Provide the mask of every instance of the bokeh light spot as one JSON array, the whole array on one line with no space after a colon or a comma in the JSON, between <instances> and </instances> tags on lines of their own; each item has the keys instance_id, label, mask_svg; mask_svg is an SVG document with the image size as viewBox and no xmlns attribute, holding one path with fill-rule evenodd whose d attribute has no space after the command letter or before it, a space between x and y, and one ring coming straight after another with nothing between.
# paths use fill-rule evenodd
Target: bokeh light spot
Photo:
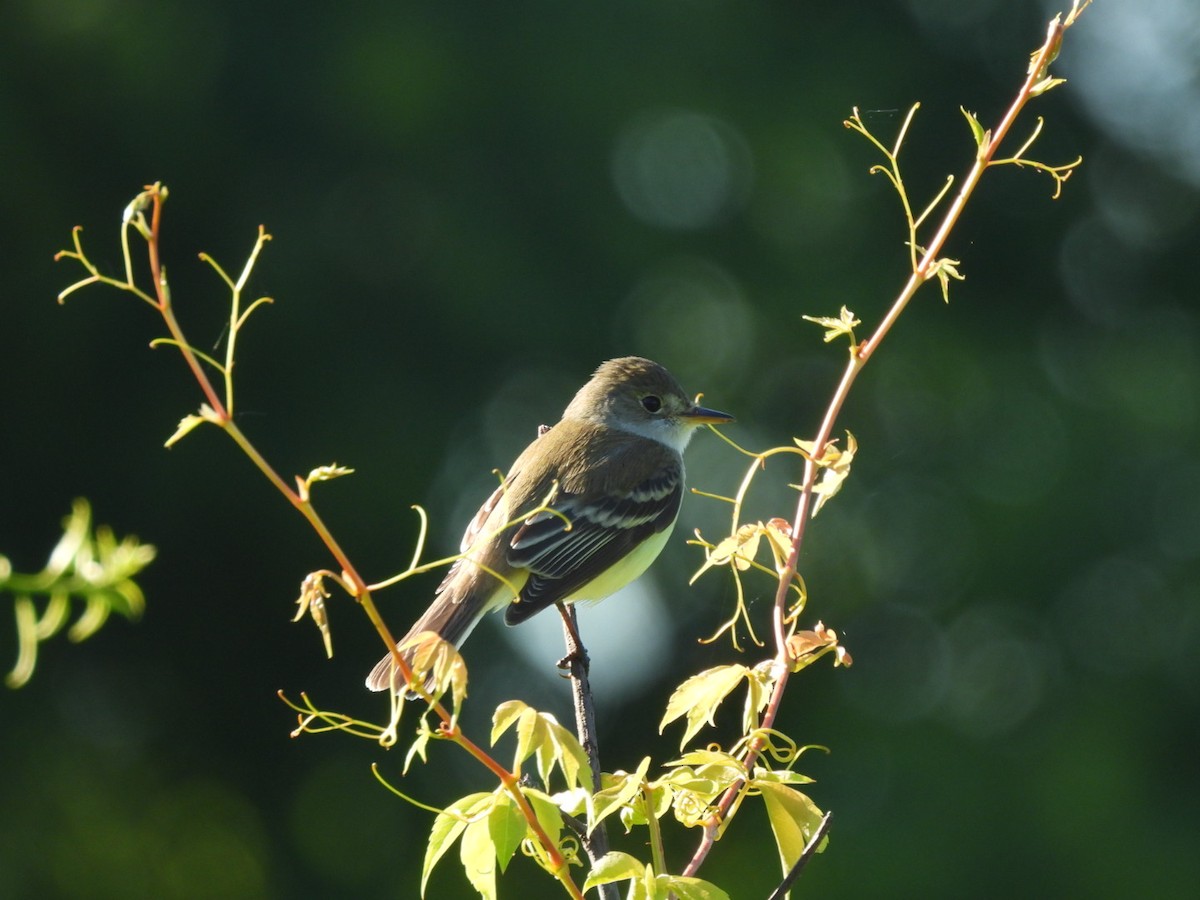
<instances>
[{"instance_id":1,"label":"bokeh light spot","mask_svg":"<svg viewBox=\"0 0 1200 900\"><path fill-rule=\"evenodd\" d=\"M712 224L730 211L740 207L749 193L753 171L752 158L746 141L731 125L713 117L681 109L644 113L628 124L618 139L613 162L613 178L619 195L631 213L648 224L671 229L698 229Z\"/></svg>"},{"instance_id":2,"label":"bokeh light spot","mask_svg":"<svg viewBox=\"0 0 1200 900\"><path fill-rule=\"evenodd\" d=\"M632 290L616 320L619 324L618 341L635 352L659 360L670 369L690 392L700 388L712 394L719 386L728 392L745 377L755 335L753 319L738 284L724 269L707 259L687 257L670 260L644 277Z\"/></svg>"},{"instance_id":3,"label":"bokeh light spot","mask_svg":"<svg viewBox=\"0 0 1200 900\"><path fill-rule=\"evenodd\" d=\"M577 608L581 637L593 664L590 678L595 695L608 704L617 704L624 698L636 695L644 685L657 676L670 659L670 643L673 630L664 605L651 576L646 575L599 603L583 603ZM531 669L558 683L559 674L552 664L564 646L562 619L555 609L549 609L516 627L503 629L504 638L526 661Z\"/></svg>"},{"instance_id":4,"label":"bokeh light spot","mask_svg":"<svg viewBox=\"0 0 1200 900\"><path fill-rule=\"evenodd\" d=\"M1047 668L1041 647L1010 620L1005 611L973 605L949 627L947 634L951 649L952 673L943 707L954 726L968 736L982 740L1011 732L1036 709L1042 698L1047 677Z\"/></svg>"}]
</instances>

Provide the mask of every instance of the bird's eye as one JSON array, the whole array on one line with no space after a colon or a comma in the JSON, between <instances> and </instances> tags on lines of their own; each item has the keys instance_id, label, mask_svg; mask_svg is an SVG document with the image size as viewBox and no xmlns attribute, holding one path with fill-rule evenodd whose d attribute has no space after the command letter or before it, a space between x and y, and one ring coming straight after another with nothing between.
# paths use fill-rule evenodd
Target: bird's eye
<instances>
[{"instance_id":1,"label":"bird's eye","mask_svg":"<svg viewBox=\"0 0 1200 900\"><path fill-rule=\"evenodd\" d=\"M641 399L641 403L644 409L651 413L656 413L660 411L662 407L661 399L655 395L647 395Z\"/></svg>"}]
</instances>

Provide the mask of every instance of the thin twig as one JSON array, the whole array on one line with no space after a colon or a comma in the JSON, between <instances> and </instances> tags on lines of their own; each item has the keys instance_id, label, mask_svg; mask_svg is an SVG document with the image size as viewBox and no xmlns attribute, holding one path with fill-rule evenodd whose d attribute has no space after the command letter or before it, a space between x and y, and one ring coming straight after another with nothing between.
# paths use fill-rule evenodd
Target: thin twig
<instances>
[{"instance_id":1,"label":"thin twig","mask_svg":"<svg viewBox=\"0 0 1200 900\"><path fill-rule=\"evenodd\" d=\"M600 790L600 776L601 770L594 701L589 678L590 662L585 648L579 636L577 616L573 605L558 603L558 608L563 620L566 655L559 665L567 668L572 687L573 701L578 738L587 755L591 772L591 783L588 787L592 795ZM608 835L603 820L589 833L585 831L580 837L585 851L593 865L609 851ZM606 900L619 900L620 895L615 883L598 886L599 895Z\"/></svg>"},{"instance_id":2,"label":"thin twig","mask_svg":"<svg viewBox=\"0 0 1200 900\"><path fill-rule=\"evenodd\" d=\"M766 900L783 900L804 867L816 851L820 843L827 833L832 816L832 811L825 813L814 833L806 845L800 856L782 881Z\"/></svg>"}]
</instances>

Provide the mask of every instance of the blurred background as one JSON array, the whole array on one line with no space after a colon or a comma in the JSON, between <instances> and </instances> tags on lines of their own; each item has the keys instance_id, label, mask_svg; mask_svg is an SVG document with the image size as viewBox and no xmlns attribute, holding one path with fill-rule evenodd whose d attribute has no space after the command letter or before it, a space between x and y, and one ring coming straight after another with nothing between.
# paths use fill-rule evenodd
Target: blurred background
<instances>
[{"instance_id":1,"label":"blurred background","mask_svg":"<svg viewBox=\"0 0 1200 900\"><path fill-rule=\"evenodd\" d=\"M118 272L120 213L145 182L168 184L164 246L178 312L192 341L206 350L220 341L228 296L197 252L239 271L261 222L273 234L249 289L277 300L250 320L239 345L239 423L285 476L337 461L358 473L317 490L319 507L364 574L379 580L407 564L421 503L431 514L431 553L447 553L501 469L605 358L637 352L662 361L709 404L738 415L728 435L759 450L814 432L846 352L800 318L850 308L871 328L905 279L904 223L870 146L841 126L854 106L886 142L920 100L903 161L916 203L968 168L974 148L959 105L994 125L1012 97L1057 5L1023 0L902 0L813 4L646 0L602 5L11 0L0 8L0 221L5 273L0 289L0 550L20 572L41 569L73 497L90 497L97 520L156 545L160 555L142 578L149 607L137 625L115 619L86 644L46 643L30 685L0 694L0 897L416 897L429 816L386 793L369 774L372 761L414 797L435 806L492 784L451 747L401 780L402 754L343 736L288 737L296 721L275 691L378 721L385 704L360 686L383 647L352 602L330 601L335 657L327 662L312 623L289 624L301 578L330 562L312 533L219 432L200 429L168 452L161 444L202 399L173 351L146 347L162 326L144 303L98 288L54 302L80 270L51 260L78 223L94 261ZM1034 104L1016 139L1047 117L1035 159L1085 162L1056 202L1047 175L1010 167L990 172L947 249L966 275L947 306L927 287L861 377L840 421L861 443L852 479L811 528L802 567L812 595L808 615L838 629L857 661L848 671L821 665L793 681L780 725L797 740L830 748L802 759L816 803L835 812L830 845L804 872L797 894L836 897L1195 896L1200 886L1200 683L1197 243L1200 238L1200 8L1187 0L1099 1L1070 33L1056 72L1070 81ZM728 614L733 590L720 573L684 587L701 556L684 542L696 526L714 538L727 523L724 504L692 496L662 562L635 588L581 615L592 656L606 769L673 757L680 726L656 735L665 698L687 674L734 658L727 643L699 644ZM547 615L515 630L490 621L465 647L473 678L467 725L482 735L494 704L514 695L570 720L558 623ZM751 802L700 873L740 898L765 898L779 878L765 815ZM691 485L731 494L745 460L703 433L688 454ZM749 515L792 517L797 470L781 463L763 476ZM426 603L438 575L378 598L399 633ZM501 884L502 895L555 896L534 865L518 858ZM451 853L431 880L431 896L471 895ZM0 668L16 657L8 596L0 610ZM681 868L697 836L674 831L667 851ZM771 586L751 584L754 615L765 623Z\"/></svg>"}]
</instances>

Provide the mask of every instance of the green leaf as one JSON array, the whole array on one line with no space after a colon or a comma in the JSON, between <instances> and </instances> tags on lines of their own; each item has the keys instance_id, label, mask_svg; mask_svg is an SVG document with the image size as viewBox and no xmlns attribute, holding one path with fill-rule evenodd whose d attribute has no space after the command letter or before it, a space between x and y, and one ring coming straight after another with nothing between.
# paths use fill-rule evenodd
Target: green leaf
<instances>
[{"instance_id":1,"label":"green leaf","mask_svg":"<svg viewBox=\"0 0 1200 900\"><path fill-rule=\"evenodd\" d=\"M929 269L926 275L926 280L936 277L941 285L944 302L949 303L949 283L950 279L965 281L965 275L961 274L957 267L961 264L959 260L947 258L940 258L935 261Z\"/></svg>"},{"instance_id":2,"label":"green leaf","mask_svg":"<svg viewBox=\"0 0 1200 900\"><path fill-rule=\"evenodd\" d=\"M755 787L761 787L762 783L783 784L808 784L813 783L815 779L790 769L767 770L756 766L754 773L754 783ZM801 749L825 749L816 747L815 744Z\"/></svg>"},{"instance_id":3,"label":"green leaf","mask_svg":"<svg viewBox=\"0 0 1200 900\"><path fill-rule=\"evenodd\" d=\"M580 786L569 790L554 792L552 799L556 807L563 812L576 817L586 814L587 804L593 794L587 789Z\"/></svg>"},{"instance_id":4,"label":"green leaf","mask_svg":"<svg viewBox=\"0 0 1200 900\"><path fill-rule=\"evenodd\" d=\"M555 720L550 714L541 714L547 723L547 735L553 743L555 757L569 789L581 785L580 776L581 772L590 772L590 762L585 751L574 734Z\"/></svg>"},{"instance_id":5,"label":"green leaf","mask_svg":"<svg viewBox=\"0 0 1200 900\"><path fill-rule=\"evenodd\" d=\"M564 827L562 811L550 796L534 788L522 788L522 792L530 804L541 827L551 841L557 843ZM545 849L535 845L534 859L548 871L552 871L552 862L545 853Z\"/></svg>"},{"instance_id":6,"label":"green leaf","mask_svg":"<svg viewBox=\"0 0 1200 900\"><path fill-rule=\"evenodd\" d=\"M597 886L625 880L642 878L647 868L644 864L629 854L618 851L611 851L596 862L584 883L583 890L585 892Z\"/></svg>"},{"instance_id":7,"label":"green leaf","mask_svg":"<svg viewBox=\"0 0 1200 900\"><path fill-rule=\"evenodd\" d=\"M491 793L474 793L461 798L438 814L431 829L429 840L427 844L421 880L421 896L424 897L428 879L435 865L464 830L472 817L477 815L490 804L493 796Z\"/></svg>"},{"instance_id":8,"label":"green leaf","mask_svg":"<svg viewBox=\"0 0 1200 900\"><path fill-rule=\"evenodd\" d=\"M759 790L764 801L782 864L782 871L786 875L796 863L812 835L819 826L823 814L805 794L777 782L756 780L752 785Z\"/></svg>"},{"instance_id":9,"label":"green leaf","mask_svg":"<svg viewBox=\"0 0 1200 900\"><path fill-rule=\"evenodd\" d=\"M773 661L767 661L765 664L761 663L747 673L747 695L743 718L743 732L749 732L757 728L759 723L758 715L766 706L769 701L776 680L772 672L774 665Z\"/></svg>"},{"instance_id":10,"label":"green leaf","mask_svg":"<svg viewBox=\"0 0 1200 900\"><path fill-rule=\"evenodd\" d=\"M493 715L493 727L491 733L490 742L493 747L501 736L517 719L528 706L520 700L510 700L499 705Z\"/></svg>"},{"instance_id":11,"label":"green leaf","mask_svg":"<svg viewBox=\"0 0 1200 900\"><path fill-rule=\"evenodd\" d=\"M630 804L622 808L619 814L620 820L627 834L637 825L647 825L651 818L659 819L671 808L675 795L674 788L665 782L656 781L644 786L639 796L635 797Z\"/></svg>"},{"instance_id":12,"label":"green leaf","mask_svg":"<svg viewBox=\"0 0 1200 900\"><path fill-rule=\"evenodd\" d=\"M558 724L549 713L535 713L536 726L534 730L535 742L534 750L539 774L544 785L549 786L549 778L556 760L560 758L552 726Z\"/></svg>"},{"instance_id":13,"label":"green leaf","mask_svg":"<svg viewBox=\"0 0 1200 900\"><path fill-rule=\"evenodd\" d=\"M548 784L551 773L556 763L562 772L568 789L579 786L581 772L590 770L586 753L573 734L548 713L541 713L519 701L508 701L497 708L493 716L492 745L515 723L517 735L517 746L514 758L514 770L519 773L523 762L531 756L535 756L539 773L544 783Z\"/></svg>"},{"instance_id":14,"label":"green leaf","mask_svg":"<svg viewBox=\"0 0 1200 900\"><path fill-rule=\"evenodd\" d=\"M667 889L661 896L673 895L679 900L729 900L730 895L720 888L709 882L693 877L681 876L659 875L657 881Z\"/></svg>"},{"instance_id":15,"label":"green leaf","mask_svg":"<svg viewBox=\"0 0 1200 900\"><path fill-rule=\"evenodd\" d=\"M528 834L528 825L523 814L509 793L501 788L496 797L496 801L488 815L488 828L490 837L495 849L495 856L501 872L505 870L514 853Z\"/></svg>"},{"instance_id":16,"label":"green leaf","mask_svg":"<svg viewBox=\"0 0 1200 900\"><path fill-rule=\"evenodd\" d=\"M672 895L679 900L729 900L729 895L714 884L692 877L661 874L655 875L651 866L644 864L629 854L613 850L597 861L583 885L584 892L601 885L628 880L633 882L628 896L634 900L665 900Z\"/></svg>"},{"instance_id":17,"label":"green leaf","mask_svg":"<svg viewBox=\"0 0 1200 900\"><path fill-rule=\"evenodd\" d=\"M605 818L613 812L628 805L640 792L645 782L651 760L649 756L643 758L637 770L632 773L619 772L604 776L605 787L595 794L590 805L588 828L589 834Z\"/></svg>"},{"instance_id":18,"label":"green leaf","mask_svg":"<svg viewBox=\"0 0 1200 900\"><path fill-rule=\"evenodd\" d=\"M1065 83L1066 79L1053 77L1046 77L1030 88L1030 96L1036 97L1057 86Z\"/></svg>"},{"instance_id":19,"label":"green leaf","mask_svg":"<svg viewBox=\"0 0 1200 900\"><path fill-rule=\"evenodd\" d=\"M427 763L427 746L429 741L433 736L432 732L425 728L418 731L417 737L413 742L406 755L403 770L403 774L407 775L412 762L415 757L419 756L423 763Z\"/></svg>"},{"instance_id":20,"label":"green leaf","mask_svg":"<svg viewBox=\"0 0 1200 900\"><path fill-rule=\"evenodd\" d=\"M496 848L492 839L489 827L489 817L472 820L464 830L460 844L460 858L465 874L472 885L484 900L496 900Z\"/></svg>"},{"instance_id":21,"label":"green leaf","mask_svg":"<svg viewBox=\"0 0 1200 900\"><path fill-rule=\"evenodd\" d=\"M685 715L688 723L680 743L681 750L705 723L713 724L716 709L724 699L748 673L748 668L739 664L714 667L689 678L675 690L669 701L660 726L660 734L671 721Z\"/></svg>"},{"instance_id":22,"label":"green leaf","mask_svg":"<svg viewBox=\"0 0 1200 900\"><path fill-rule=\"evenodd\" d=\"M965 109L965 107L960 107L960 110L966 119L971 129L975 141L978 148L982 148L986 144L989 139L988 134L979 122L975 114Z\"/></svg>"},{"instance_id":23,"label":"green leaf","mask_svg":"<svg viewBox=\"0 0 1200 900\"><path fill-rule=\"evenodd\" d=\"M355 473L355 469L334 464L316 467L309 472L304 481L305 487L310 488L316 483L328 481Z\"/></svg>"},{"instance_id":24,"label":"green leaf","mask_svg":"<svg viewBox=\"0 0 1200 900\"><path fill-rule=\"evenodd\" d=\"M181 419L175 431L164 443L164 448L170 448L194 429L208 420L199 415L189 414Z\"/></svg>"},{"instance_id":25,"label":"green leaf","mask_svg":"<svg viewBox=\"0 0 1200 900\"><path fill-rule=\"evenodd\" d=\"M848 337L853 345L854 340L853 329L861 323L849 309L844 306L840 309L838 318L823 316L802 316L803 319L826 328L824 341L828 343L844 335Z\"/></svg>"},{"instance_id":26,"label":"green leaf","mask_svg":"<svg viewBox=\"0 0 1200 900\"><path fill-rule=\"evenodd\" d=\"M535 752L538 742L539 721L536 711L526 706L517 719L517 747L514 759L514 771L519 773L521 764L531 755Z\"/></svg>"}]
</instances>

